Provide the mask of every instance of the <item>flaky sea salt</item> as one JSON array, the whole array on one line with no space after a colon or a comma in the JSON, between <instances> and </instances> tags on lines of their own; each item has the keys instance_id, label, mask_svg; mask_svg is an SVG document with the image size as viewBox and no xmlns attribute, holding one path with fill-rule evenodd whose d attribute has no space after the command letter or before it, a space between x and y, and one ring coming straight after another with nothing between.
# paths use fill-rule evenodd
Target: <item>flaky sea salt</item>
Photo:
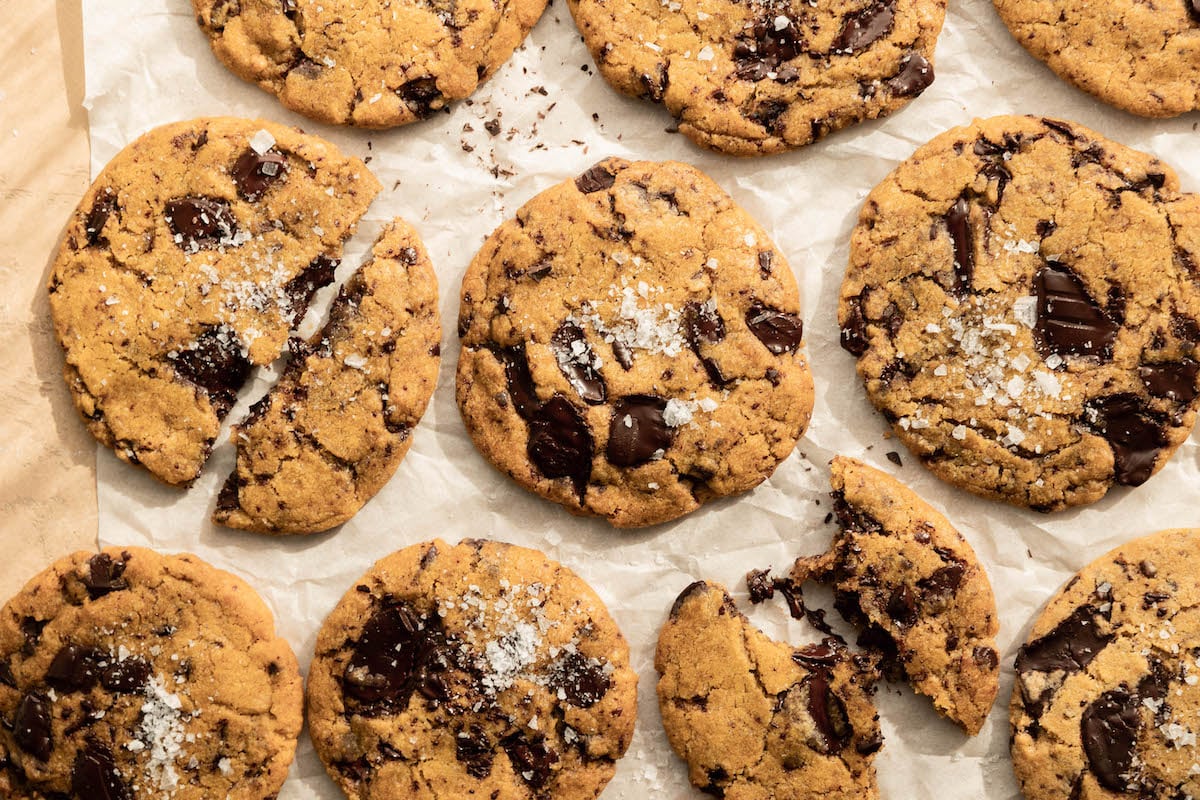
<instances>
[{"instance_id":1,"label":"flaky sea salt","mask_svg":"<svg viewBox=\"0 0 1200 800\"><path fill-rule=\"evenodd\" d=\"M715 54L711 46L705 45L697 54L697 60L702 61L709 61L713 60Z\"/></svg>"},{"instance_id":2,"label":"flaky sea salt","mask_svg":"<svg viewBox=\"0 0 1200 800\"><path fill-rule=\"evenodd\" d=\"M1013 303L1013 309L1014 315L1018 322L1028 328L1033 329L1037 323L1037 298L1034 296L1023 296L1017 298Z\"/></svg>"},{"instance_id":3,"label":"flaky sea salt","mask_svg":"<svg viewBox=\"0 0 1200 800\"><path fill-rule=\"evenodd\" d=\"M663 413L664 422L669 426L675 428L685 425L691 422L693 418L693 410L687 402L679 400L675 398L670 398L667 403Z\"/></svg>"},{"instance_id":4,"label":"flaky sea salt","mask_svg":"<svg viewBox=\"0 0 1200 800\"><path fill-rule=\"evenodd\" d=\"M262 155L269 151L276 143L275 137L270 133L264 129L260 129L250 137L249 142L250 146L257 154Z\"/></svg>"}]
</instances>

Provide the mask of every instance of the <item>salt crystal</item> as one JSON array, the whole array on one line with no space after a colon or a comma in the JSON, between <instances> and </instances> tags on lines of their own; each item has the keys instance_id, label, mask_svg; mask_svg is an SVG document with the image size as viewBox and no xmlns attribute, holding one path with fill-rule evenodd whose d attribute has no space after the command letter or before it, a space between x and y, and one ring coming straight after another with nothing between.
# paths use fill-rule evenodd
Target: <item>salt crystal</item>
<instances>
[{"instance_id":1,"label":"salt crystal","mask_svg":"<svg viewBox=\"0 0 1200 800\"><path fill-rule=\"evenodd\" d=\"M697 54L697 60L702 61L711 61L714 57L714 52L711 46L705 45Z\"/></svg>"},{"instance_id":2,"label":"salt crystal","mask_svg":"<svg viewBox=\"0 0 1200 800\"><path fill-rule=\"evenodd\" d=\"M934 323L930 323L925 327L925 332L933 334L940 333L942 330L941 326Z\"/></svg>"},{"instance_id":3,"label":"salt crystal","mask_svg":"<svg viewBox=\"0 0 1200 800\"><path fill-rule=\"evenodd\" d=\"M790 22L787 16L779 15L774 18L774 27L776 31L781 31L786 29Z\"/></svg>"},{"instance_id":4,"label":"salt crystal","mask_svg":"<svg viewBox=\"0 0 1200 800\"><path fill-rule=\"evenodd\" d=\"M674 428L682 426L691 422L693 418L692 409L688 403L671 397L668 401L663 413L664 422L669 426Z\"/></svg>"},{"instance_id":5,"label":"salt crystal","mask_svg":"<svg viewBox=\"0 0 1200 800\"><path fill-rule=\"evenodd\" d=\"M944 364L940 364L934 369L933 373L935 376L942 377L946 376L948 373L948 367Z\"/></svg>"},{"instance_id":6,"label":"salt crystal","mask_svg":"<svg viewBox=\"0 0 1200 800\"><path fill-rule=\"evenodd\" d=\"M953 438L960 441L965 440L967 433L967 427L961 424L955 427L952 431L951 434Z\"/></svg>"},{"instance_id":7,"label":"salt crystal","mask_svg":"<svg viewBox=\"0 0 1200 800\"><path fill-rule=\"evenodd\" d=\"M249 143L251 147L257 154L262 155L269 151L276 143L276 138L270 133L262 128L250 137Z\"/></svg>"},{"instance_id":8,"label":"salt crystal","mask_svg":"<svg viewBox=\"0 0 1200 800\"><path fill-rule=\"evenodd\" d=\"M368 360L364 357L358 354L350 354L343 359L343 363L347 366L359 370L364 370L368 363Z\"/></svg>"},{"instance_id":9,"label":"salt crystal","mask_svg":"<svg viewBox=\"0 0 1200 800\"><path fill-rule=\"evenodd\" d=\"M1057 354L1052 354L1046 358L1046 365L1051 369L1056 369L1064 363L1062 357Z\"/></svg>"},{"instance_id":10,"label":"salt crystal","mask_svg":"<svg viewBox=\"0 0 1200 800\"><path fill-rule=\"evenodd\" d=\"M1013 368L1020 372L1024 372L1030 365L1032 361L1026 354L1020 353L1010 361Z\"/></svg>"},{"instance_id":11,"label":"salt crystal","mask_svg":"<svg viewBox=\"0 0 1200 800\"><path fill-rule=\"evenodd\" d=\"M747 233L743 238L744 243L748 247L755 247L757 244L757 239L753 233Z\"/></svg>"},{"instance_id":12,"label":"salt crystal","mask_svg":"<svg viewBox=\"0 0 1200 800\"><path fill-rule=\"evenodd\" d=\"M222 774L227 777L232 776L233 770L231 761L228 757L219 758L217 765Z\"/></svg>"},{"instance_id":13,"label":"salt crystal","mask_svg":"<svg viewBox=\"0 0 1200 800\"><path fill-rule=\"evenodd\" d=\"M1044 395L1055 398L1059 397L1061 392L1061 384L1058 378L1052 373L1040 370L1033 373L1033 378L1038 388Z\"/></svg>"},{"instance_id":14,"label":"salt crystal","mask_svg":"<svg viewBox=\"0 0 1200 800\"><path fill-rule=\"evenodd\" d=\"M1007 435L1003 440L1008 446L1018 446L1026 439L1026 434L1018 428L1010 424L1006 423L1007 427Z\"/></svg>"}]
</instances>

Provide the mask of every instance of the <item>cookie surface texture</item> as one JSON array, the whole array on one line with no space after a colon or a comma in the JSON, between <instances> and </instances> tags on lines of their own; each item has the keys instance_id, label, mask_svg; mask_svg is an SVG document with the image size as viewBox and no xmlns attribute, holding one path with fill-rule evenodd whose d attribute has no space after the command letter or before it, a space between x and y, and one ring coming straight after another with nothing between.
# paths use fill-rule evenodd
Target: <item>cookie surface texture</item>
<instances>
[{"instance_id":1,"label":"cookie surface texture","mask_svg":"<svg viewBox=\"0 0 1200 800\"><path fill-rule=\"evenodd\" d=\"M219 524L266 533L299 534L323 531L349 520L391 477L411 445L412 432L428 404L437 380L441 336L436 274L414 228L398 219L384 230L374 247L371 260L344 285L331 310L329 323L293 356L281 380L230 434L239 451L236 470L227 481L213 517Z\"/></svg>"},{"instance_id":2,"label":"cookie surface texture","mask_svg":"<svg viewBox=\"0 0 1200 800\"><path fill-rule=\"evenodd\" d=\"M1108 553L1081 570L1048 603L1016 658L1016 679L1010 708L1013 764L1027 800L1133 797L1164 800L1200 795L1200 769L1196 768L1196 721L1200 712L1200 668L1196 661L1200 646L1200 585L1195 578L1200 567L1200 530L1169 530L1135 540Z\"/></svg>"},{"instance_id":3,"label":"cookie surface texture","mask_svg":"<svg viewBox=\"0 0 1200 800\"><path fill-rule=\"evenodd\" d=\"M798 648L770 640L739 612L732 600L721 586L697 581L681 593L661 631L656 652L657 690L664 727L673 749L687 762L692 783L707 793L729 798L774 798L778 800L865 799L878 797L872 761L882 742L871 692L874 671L858 667L854 658L834 640Z\"/></svg>"},{"instance_id":4,"label":"cookie surface texture","mask_svg":"<svg viewBox=\"0 0 1200 800\"><path fill-rule=\"evenodd\" d=\"M274 797L286 778L302 724L302 684L297 662L287 643L275 635L271 612L245 582L190 555L169 556L138 548L110 548L99 553L79 552L60 560L30 581L0 612L0 769L0 796L14 800L69 798L210 800L215 797L246 800Z\"/></svg>"},{"instance_id":5,"label":"cookie surface texture","mask_svg":"<svg viewBox=\"0 0 1200 800\"><path fill-rule=\"evenodd\" d=\"M748 3L720 0L568 0L573 16L603 77L620 92L662 103L678 120L678 130L703 147L738 155L762 155L799 147L856 122L881 117L902 107L934 82L933 51L945 17L946 0L821 0L809 3L776 0Z\"/></svg>"},{"instance_id":6,"label":"cookie surface texture","mask_svg":"<svg viewBox=\"0 0 1200 800\"><path fill-rule=\"evenodd\" d=\"M235 74L277 96L285 107L321 122L383 129L415 122L446 108L453 101L467 97L511 56L544 11L546 0L516 0L502 4L477 0L435 0L429 3L402 0L192 0L197 20L218 59Z\"/></svg>"},{"instance_id":7,"label":"cookie surface texture","mask_svg":"<svg viewBox=\"0 0 1200 800\"><path fill-rule=\"evenodd\" d=\"M409 547L377 562L343 598L321 627L308 685L308 725L317 751L332 778L350 798L406 797L423 800L475 797L591 799L600 794L630 742L637 714L636 676L630 668L628 645L598 596L574 573L533 550L494 542L466 540L453 547L439 540Z\"/></svg>"},{"instance_id":8,"label":"cookie surface texture","mask_svg":"<svg viewBox=\"0 0 1200 800\"><path fill-rule=\"evenodd\" d=\"M997 11L1017 41L1064 80L1114 106L1141 116L1170 117L1200 108L1200 4L1194 0L1165 0L1149 3L1132 0L1114 0L1083 4L1066 0L993 0Z\"/></svg>"},{"instance_id":9,"label":"cookie surface texture","mask_svg":"<svg viewBox=\"0 0 1200 800\"><path fill-rule=\"evenodd\" d=\"M344 241L381 187L360 160L346 157L330 144L271 122L209 117L153 129L123 150L107 165L83 199L69 224L48 285L56 335L65 352L65 380L91 434L127 462L140 464L165 483L185 486L198 476L218 431L252 366L269 364L278 356L316 289L330 282Z\"/></svg>"},{"instance_id":10,"label":"cookie surface texture","mask_svg":"<svg viewBox=\"0 0 1200 800\"><path fill-rule=\"evenodd\" d=\"M1097 501L1115 485L1139 486L1160 469L1192 429L1197 401L1200 295L1194 278L1200 259L1200 203L1195 195L1181 194L1175 173L1157 159L1108 140L1073 123L1025 117L996 117L949 131L921 148L869 194L855 231L839 306L842 346L858 357L858 371L870 398L911 451L940 478L976 494L1047 512Z\"/></svg>"},{"instance_id":11,"label":"cookie surface texture","mask_svg":"<svg viewBox=\"0 0 1200 800\"><path fill-rule=\"evenodd\" d=\"M580 514L598 515L623 528L669 521L693 510L708 499L746 491L768 477L807 427L813 403L812 382L803 350L799 295L792 272L765 232L710 179L688 164L608 160L532 199L491 235L468 269L463 282L459 328L462 344L457 377L458 404L475 444L488 460L523 486Z\"/></svg>"},{"instance_id":12,"label":"cookie surface texture","mask_svg":"<svg viewBox=\"0 0 1200 800\"><path fill-rule=\"evenodd\" d=\"M859 461L839 456L832 461L832 485L840 533L828 555L798 561L791 578L800 584L811 577L833 584L838 611L859 627L871 632L866 638L886 642L885 655L917 691L930 697L936 709L974 735L980 731L998 693L999 661L995 638L999 626L995 599L987 574L971 547L947 519L894 478Z\"/></svg>"}]
</instances>

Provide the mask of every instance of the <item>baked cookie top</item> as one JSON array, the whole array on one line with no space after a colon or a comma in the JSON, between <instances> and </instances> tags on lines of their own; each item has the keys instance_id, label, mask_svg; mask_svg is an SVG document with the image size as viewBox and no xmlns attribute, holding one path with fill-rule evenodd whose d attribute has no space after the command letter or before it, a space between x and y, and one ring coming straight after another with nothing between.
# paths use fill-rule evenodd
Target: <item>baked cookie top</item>
<instances>
[{"instance_id":1,"label":"baked cookie top","mask_svg":"<svg viewBox=\"0 0 1200 800\"><path fill-rule=\"evenodd\" d=\"M930 697L936 709L974 735L980 731L998 693L999 659L995 639L999 627L996 604L988 576L969 545L947 519L894 478L854 459L838 456L832 462L832 486L840 532L827 555L798 559L790 576L798 585L813 577L833 585L837 610L863 631L858 644L881 648L886 669L906 676L917 691Z\"/></svg>"},{"instance_id":2,"label":"baked cookie top","mask_svg":"<svg viewBox=\"0 0 1200 800\"><path fill-rule=\"evenodd\" d=\"M470 94L505 62L541 16L546 0L514 0L505 3L471 0L192 0L198 24L208 37L215 55L235 74L277 96L285 107L322 122L379 129L403 125L425 118Z\"/></svg>"},{"instance_id":3,"label":"baked cookie top","mask_svg":"<svg viewBox=\"0 0 1200 800\"><path fill-rule=\"evenodd\" d=\"M659 705L668 739L676 753L687 762L692 784L717 797L748 798L863 800L878 797L872 758L883 742L872 697L875 675L872 660L852 655L834 639L798 648L772 641L743 616L722 586L698 581L679 595L660 633L655 660Z\"/></svg>"},{"instance_id":4,"label":"baked cookie top","mask_svg":"<svg viewBox=\"0 0 1200 800\"><path fill-rule=\"evenodd\" d=\"M630 742L637 714L636 675L630 668L628 645L601 600L577 575L536 551L491 541L465 540L455 547L437 540L404 549L377 562L342 599L320 629L308 683L308 724L316 749L333 779L350 798L405 797L424 800L476 797L590 800L600 794Z\"/></svg>"},{"instance_id":5,"label":"baked cookie top","mask_svg":"<svg viewBox=\"0 0 1200 800\"><path fill-rule=\"evenodd\" d=\"M940 478L977 494L1045 511L1094 502L1116 484L1137 486L1159 470L1192 429L1197 401L1200 292L1194 279L1200 259L1200 203L1194 195L1180 193L1176 174L1157 159L1108 140L1074 123L1026 117L996 117L949 131L921 148L869 194L855 229L839 307L842 346L858 357L858 371L872 403L886 416L900 439Z\"/></svg>"},{"instance_id":6,"label":"baked cookie top","mask_svg":"<svg viewBox=\"0 0 1200 800\"><path fill-rule=\"evenodd\" d=\"M738 155L762 155L799 147L861 120L878 118L902 107L934 82L933 51L945 17L946 0L756 0L744 3L731 0L568 0L569 7L603 77L620 92L662 103L678 120L678 130L703 147Z\"/></svg>"},{"instance_id":7,"label":"baked cookie top","mask_svg":"<svg viewBox=\"0 0 1200 800\"><path fill-rule=\"evenodd\" d=\"M259 800L277 794L287 775L302 724L302 684L296 660L286 641L276 636L270 611L246 583L189 555L167 556L139 548L111 548L98 553L80 552L59 560L29 582L0 612L0 757L0 795L11 800L39 800L66 797L113 800L144 798Z\"/></svg>"},{"instance_id":8,"label":"baked cookie top","mask_svg":"<svg viewBox=\"0 0 1200 800\"><path fill-rule=\"evenodd\" d=\"M1200 108L1200 3L1195 0L1159 0L1149 3L1138 0L1113 0L1083 4L1066 0L993 0L995 7L1015 39L1036 58L1044 62L1064 80L1110 104L1135 114L1151 117L1171 117Z\"/></svg>"},{"instance_id":9,"label":"baked cookie top","mask_svg":"<svg viewBox=\"0 0 1200 800\"><path fill-rule=\"evenodd\" d=\"M55 333L65 352L65 377L73 399L93 435L122 459L143 466L166 484L186 485L199 475L218 430L253 365L266 365L278 357L294 324L303 316L313 292L330 282L343 244L381 187L359 159L347 158L325 141L273 123L229 118L205 118L158 127L139 138L113 158L86 193L68 227L48 284Z\"/></svg>"},{"instance_id":10,"label":"baked cookie top","mask_svg":"<svg viewBox=\"0 0 1200 800\"><path fill-rule=\"evenodd\" d=\"M1010 707L1013 763L1026 799L1135 797L1151 800L1169 800L1200 795L1200 755L1195 744L1200 717L1200 581L1200 530L1168 530L1127 543L1086 566L1049 601L1016 658L1016 679Z\"/></svg>"},{"instance_id":11,"label":"baked cookie top","mask_svg":"<svg viewBox=\"0 0 1200 800\"><path fill-rule=\"evenodd\" d=\"M281 380L230 433L239 453L236 467L223 488L212 519L219 524L266 533L299 534L323 531L347 521L390 479L410 446L412 430L425 411L437 380L441 334L436 275L415 229L398 219L383 230L368 262L345 284L331 308L328 324L305 344L297 345Z\"/></svg>"},{"instance_id":12,"label":"baked cookie top","mask_svg":"<svg viewBox=\"0 0 1200 800\"><path fill-rule=\"evenodd\" d=\"M768 477L806 429L813 403L811 378L803 352L799 294L793 274L767 234L709 178L688 164L606 160L533 198L490 236L469 267L463 281L459 331L462 342L457 381L458 406L477 447L490 462L525 487L578 513L602 516L619 527L650 525L680 517L709 499L746 491Z\"/></svg>"}]
</instances>

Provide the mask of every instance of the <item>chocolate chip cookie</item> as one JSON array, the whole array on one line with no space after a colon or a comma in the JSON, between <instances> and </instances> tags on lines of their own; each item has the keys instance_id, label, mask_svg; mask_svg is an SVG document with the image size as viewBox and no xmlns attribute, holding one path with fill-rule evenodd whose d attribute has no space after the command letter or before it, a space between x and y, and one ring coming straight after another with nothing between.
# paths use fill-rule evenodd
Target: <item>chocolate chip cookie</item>
<instances>
[{"instance_id":1,"label":"chocolate chip cookie","mask_svg":"<svg viewBox=\"0 0 1200 800\"><path fill-rule=\"evenodd\" d=\"M1013 763L1026 799L1127 797L1163 800L1200 796L1200 757L1196 745L1200 721L1200 586L1195 578L1200 565L1200 530L1169 530L1138 539L1109 552L1080 571L1051 599L1016 658L1016 679L1010 708Z\"/></svg>"},{"instance_id":2,"label":"chocolate chip cookie","mask_svg":"<svg viewBox=\"0 0 1200 800\"><path fill-rule=\"evenodd\" d=\"M1161 0L1149 3L1138 0L1107 0L1102 3L1082 4L1065 0L993 0L999 14L1016 40L1064 80L1114 106L1146 117L1171 117L1200 108L1200 3L1196 0Z\"/></svg>"},{"instance_id":3,"label":"chocolate chip cookie","mask_svg":"<svg viewBox=\"0 0 1200 800\"><path fill-rule=\"evenodd\" d=\"M709 178L688 164L607 160L532 199L491 235L468 269L462 288L457 397L467 427L484 457L523 486L580 514L598 515L623 528L669 521L693 510L709 499L746 491L767 478L792 449L809 422L813 401L812 384L804 353L799 293L787 263L764 231Z\"/></svg>"},{"instance_id":4,"label":"chocolate chip cookie","mask_svg":"<svg viewBox=\"0 0 1200 800\"><path fill-rule=\"evenodd\" d=\"M11 800L173 798L177 800L258 800L276 795L285 780L301 728L303 696L297 661L286 642L275 635L271 613L246 583L189 555L166 556L147 550L113 548L97 553L79 552L58 561L33 579L0 612L0 784L0 795Z\"/></svg>"},{"instance_id":5,"label":"chocolate chip cookie","mask_svg":"<svg viewBox=\"0 0 1200 800\"><path fill-rule=\"evenodd\" d=\"M102 171L70 221L48 285L56 335L65 352L65 378L76 405L93 435L126 462L140 464L165 483L185 486L198 476L220 427L253 365L266 365L278 357L294 324L303 316L313 292L332 281L341 247L381 187L359 159L347 158L327 142L269 122L208 117L156 128L126 147Z\"/></svg>"},{"instance_id":6,"label":"chocolate chip cookie","mask_svg":"<svg viewBox=\"0 0 1200 800\"><path fill-rule=\"evenodd\" d=\"M836 457L831 464L835 510L841 530L828 554L798 559L790 577L798 585L812 578L833 584L838 612L861 629L859 644L881 649L889 676L906 676L915 690L930 697L937 711L962 726L971 736L979 733L998 692L999 662L995 639L999 627L995 600L986 572L971 548L949 521L895 479L854 459Z\"/></svg>"},{"instance_id":7,"label":"chocolate chip cookie","mask_svg":"<svg viewBox=\"0 0 1200 800\"><path fill-rule=\"evenodd\" d=\"M416 800L445 800L468 797L592 799L601 793L630 742L637 714L636 676L630 668L628 646L601 600L577 575L536 551L491 541L465 540L453 548L441 540L408 547L380 561L345 595L320 629L308 685L308 723L314 744L331 777L350 798L407 797Z\"/></svg>"},{"instance_id":8,"label":"chocolate chip cookie","mask_svg":"<svg viewBox=\"0 0 1200 800\"><path fill-rule=\"evenodd\" d=\"M192 0L198 24L208 37L215 55L235 74L277 96L285 107L322 122L373 128L387 128L407 124L447 108L450 102L467 97L505 62L541 16L546 0L515 0L499 4L484 0L429 0L425 2L392 2L388 0Z\"/></svg>"},{"instance_id":9,"label":"chocolate chip cookie","mask_svg":"<svg viewBox=\"0 0 1200 800\"><path fill-rule=\"evenodd\" d=\"M818 4L773 0L750 3L721 0L568 0L569 7L603 77L620 92L662 103L678 120L678 130L703 147L738 155L762 155L799 147L854 123L883 116L901 108L934 82L933 51L945 17L946 0L826 0Z\"/></svg>"},{"instance_id":10,"label":"chocolate chip cookie","mask_svg":"<svg viewBox=\"0 0 1200 800\"><path fill-rule=\"evenodd\" d=\"M870 400L888 419L900 439L940 478L980 495L1048 512L1094 501L1115 485L1139 486L1159 470L1191 431L1195 417L1200 336L1200 200L1180 191L1176 173L1156 159L1108 140L1074 123L1027 117L996 117L949 131L921 148L869 194L855 230L839 308L842 346L855 355Z\"/></svg>"},{"instance_id":11,"label":"chocolate chip cookie","mask_svg":"<svg viewBox=\"0 0 1200 800\"><path fill-rule=\"evenodd\" d=\"M301 534L323 531L347 521L390 479L410 446L412 430L424 412L436 384L440 355L440 329L436 275L415 229L398 219L385 229L375 245L371 259L342 288L331 309L328 324L305 344L296 344L286 371L273 389L252 408L247 418L234 427L231 438L238 448L238 462L220 496L212 519L219 524L266 533Z\"/></svg>"},{"instance_id":12,"label":"chocolate chip cookie","mask_svg":"<svg viewBox=\"0 0 1200 800\"><path fill-rule=\"evenodd\" d=\"M660 634L654 665L659 674L657 690L664 727L673 749L688 763L690 781L701 790L719 797L864 799L878 796L872 759L883 743L872 697L875 674L871 659L852 655L835 639L797 648L770 640L744 617L721 586L700 581L688 586L678 597Z\"/></svg>"}]
</instances>

